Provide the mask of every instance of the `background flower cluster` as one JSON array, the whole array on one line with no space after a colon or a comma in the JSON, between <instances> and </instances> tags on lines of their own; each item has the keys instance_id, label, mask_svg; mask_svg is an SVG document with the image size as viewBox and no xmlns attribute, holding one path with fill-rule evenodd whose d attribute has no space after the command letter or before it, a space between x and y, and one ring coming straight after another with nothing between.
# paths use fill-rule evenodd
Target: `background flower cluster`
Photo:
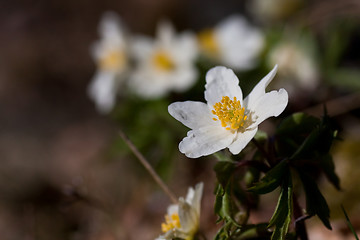
<instances>
[{"instance_id":1,"label":"background flower cluster","mask_svg":"<svg viewBox=\"0 0 360 240\"><path fill-rule=\"evenodd\" d=\"M88 90L90 96L95 102L99 111L105 113L111 111L115 105L117 93L124 94L129 90L140 98L147 99L154 99L166 96L172 91L177 92L184 92L194 85L198 78L199 72L195 62L202 57L203 61L207 61L211 64L219 64L228 66L236 70L244 70L253 68L263 47L264 37L261 31L249 24L245 18L240 15L235 15L228 17L213 27L205 29L196 34L188 30L182 33L176 33L174 27L169 21L164 20L158 23L154 38L130 33L122 23L119 16L113 12L106 12L99 23L100 40L93 45L91 52L97 66L97 70Z\"/></svg>"}]
</instances>

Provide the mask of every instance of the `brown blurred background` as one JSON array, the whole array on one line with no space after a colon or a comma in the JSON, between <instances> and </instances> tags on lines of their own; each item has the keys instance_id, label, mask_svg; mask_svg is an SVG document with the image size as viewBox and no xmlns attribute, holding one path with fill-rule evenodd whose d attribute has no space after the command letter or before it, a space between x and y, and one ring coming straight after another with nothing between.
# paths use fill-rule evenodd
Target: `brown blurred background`
<instances>
[{"instance_id":1,"label":"brown blurred background","mask_svg":"<svg viewBox=\"0 0 360 240\"><path fill-rule=\"evenodd\" d=\"M169 201L155 185L134 159L118 159L114 156L107 156L108 147L117 136L117 127L110 119L97 113L93 104L86 94L86 87L95 71L95 66L89 54L89 47L99 37L97 32L99 19L106 10L117 12L131 31L138 33L153 34L157 21L164 18L168 18L173 21L178 29L197 28L212 24L232 12L240 12L244 4L239 1L229 1L225 4L221 1L143 0L124 1L126 0L80 1L1 1L0 6L0 225L1 239L152 239L159 234L161 223ZM194 184L194 180L183 181L176 193L180 195L186 194L187 184ZM209 200L210 210L213 203ZM209 194L213 189L209 186Z\"/></svg>"}]
</instances>

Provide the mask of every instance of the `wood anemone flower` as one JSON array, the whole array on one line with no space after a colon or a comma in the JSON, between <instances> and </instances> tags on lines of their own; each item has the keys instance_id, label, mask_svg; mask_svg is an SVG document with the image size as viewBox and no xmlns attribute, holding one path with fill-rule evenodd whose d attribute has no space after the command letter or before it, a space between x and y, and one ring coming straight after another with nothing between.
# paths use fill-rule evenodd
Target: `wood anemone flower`
<instances>
[{"instance_id":1,"label":"wood anemone flower","mask_svg":"<svg viewBox=\"0 0 360 240\"><path fill-rule=\"evenodd\" d=\"M270 92L265 92L266 88L276 74L277 66L274 67L253 89L247 97L243 99L242 91L239 85L239 80L231 69L219 66L209 70L206 76L205 95L205 99L207 103L191 101L180 102L176 102L169 105L168 110L171 115L186 126L192 129L188 132L186 137L179 143L179 150L188 157L193 158L209 155L225 148L229 148L230 152L237 155L251 140L255 135L258 129L258 125L266 119L273 116L277 116L283 112L288 102L288 92L284 89L275 90Z\"/></svg>"}]
</instances>

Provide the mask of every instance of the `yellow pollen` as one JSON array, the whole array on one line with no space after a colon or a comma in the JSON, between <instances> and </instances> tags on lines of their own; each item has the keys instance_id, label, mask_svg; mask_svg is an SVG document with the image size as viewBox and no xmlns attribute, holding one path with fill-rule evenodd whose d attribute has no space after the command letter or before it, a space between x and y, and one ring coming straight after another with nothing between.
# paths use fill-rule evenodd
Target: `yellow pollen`
<instances>
[{"instance_id":1,"label":"yellow pollen","mask_svg":"<svg viewBox=\"0 0 360 240\"><path fill-rule=\"evenodd\" d=\"M100 59L99 61L99 65L100 69L105 70L116 70L120 69L124 66L126 62L126 58L125 54L121 51L111 51Z\"/></svg>"},{"instance_id":2,"label":"yellow pollen","mask_svg":"<svg viewBox=\"0 0 360 240\"><path fill-rule=\"evenodd\" d=\"M167 71L173 70L175 67L175 65L170 56L164 51L159 51L155 53L152 60L153 60L153 63L158 70Z\"/></svg>"},{"instance_id":3,"label":"yellow pollen","mask_svg":"<svg viewBox=\"0 0 360 240\"><path fill-rule=\"evenodd\" d=\"M176 228L181 228L180 221L179 217L177 213L175 213L170 216L169 215L165 215L165 223L162 223L161 226L162 232L164 232L164 233L170 230Z\"/></svg>"},{"instance_id":4,"label":"yellow pollen","mask_svg":"<svg viewBox=\"0 0 360 240\"><path fill-rule=\"evenodd\" d=\"M240 100L238 100L235 96L232 101L228 96L223 96L220 102L214 104L214 110L212 110L212 113L218 117L212 119L215 121L219 120L221 122L221 126L226 128L224 129L228 130L237 130L241 127L243 127L245 122L247 119L247 115L245 115L245 108L241 107Z\"/></svg>"},{"instance_id":5,"label":"yellow pollen","mask_svg":"<svg viewBox=\"0 0 360 240\"><path fill-rule=\"evenodd\" d=\"M215 38L214 31L210 29L208 29L203 31L198 34L198 39L201 49L206 53L212 56L214 56L218 55L219 51L219 48L217 42Z\"/></svg>"}]
</instances>

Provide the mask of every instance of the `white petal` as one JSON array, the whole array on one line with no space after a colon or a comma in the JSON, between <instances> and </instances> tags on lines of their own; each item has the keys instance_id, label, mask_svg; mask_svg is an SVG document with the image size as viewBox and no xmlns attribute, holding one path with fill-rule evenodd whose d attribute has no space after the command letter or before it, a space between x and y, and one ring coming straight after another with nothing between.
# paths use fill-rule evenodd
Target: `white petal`
<instances>
[{"instance_id":1,"label":"white petal","mask_svg":"<svg viewBox=\"0 0 360 240\"><path fill-rule=\"evenodd\" d=\"M124 36L123 31L125 30L123 26L119 16L114 12L108 12L104 13L100 22L99 27L99 31L101 35L104 39L111 40L116 40L114 41L122 40Z\"/></svg>"},{"instance_id":2,"label":"white petal","mask_svg":"<svg viewBox=\"0 0 360 240\"><path fill-rule=\"evenodd\" d=\"M100 71L96 73L87 90L89 96L96 104L98 111L105 114L111 111L115 103L116 93L117 88L116 79L116 75L112 72L104 71Z\"/></svg>"},{"instance_id":3,"label":"white petal","mask_svg":"<svg viewBox=\"0 0 360 240\"><path fill-rule=\"evenodd\" d=\"M231 98L236 97L242 103L242 92L239 86L239 80L231 69L224 67L219 66L211 69L207 72L206 77L205 94L205 98L209 106L213 106L215 103L220 102L223 96L227 96Z\"/></svg>"},{"instance_id":4,"label":"white petal","mask_svg":"<svg viewBox=\"0 0 360 240\"><path fill-rule=\"evenodd\" d=\"M178 92L182 92L186 90L194 84L196 79L198 75L198 73L196 69L193 65L188 64L184 66L178 66L178 69L174 72L170 74L172 74L171 79L169 83L171 84L171 89Z\"/></svg>"},{"instance_id":5,"label":"white petal","mask_svg":"<svg viewBox=\"0 0 360 240\"><path fill-rule=\"evenodd\" d=\"M191 205L198 215L199 216L200 216L201 200L203 192L203 182L199 183L195 186L195 190L192 188L189 189L186 199L187 202L191 204Z\"/></svg>"},{"instance_id":6,"label":"white petal","mask_svg":"<svg viewBox=\"0 0 360 240\"><path fill-rule=\"evenodd\" d=\"M265 90L269 83L271 82L275 75L277 71L277 65L275 65L275 67L258 83L253 89L250 93L244 100L244 105L246 109L250 109L254 104L261 96L265 94Z\"/></svg>"},{"instance_id":7,"label":"white petal","mask_svg":"<svg viewBox=\"0 0 360 240\"><path fill-rule=\"evenodd\" d=\"M167 239L163 236L160 236L155 239L156 240L165 240Z\"/></svg>"},{"instance_id":8,"label":"white petal","mask_svg":"<svg viewBox=\"0 0 360 240\"><path fill-rule=\"evenodd\" d=\"M180 198L179 201L179 216L181 228L181 230L188 233L192 232L198 228L199 224L199 216L193 207L182 198Z\"/></svg>"},{"instance_id":9,"label":"white petal","mask_svg":"<svg viewBox=\"0 0 360 240\"><path fill-rule=\"evenodd\" d=\"M150 57L154 50L153 51L154 45L153 41L151 38L144 36L135 36L131 41L131 46L130 44L131 50L131 52L136 61L145 61Z\"/></svg>"},{"instance_id":10,"label":"white petal","mask_svg":"<svg viewBox=\"0 0 360 240\"><path fill-rule=\"evenodd\" d=\"M204 127L205 126L214 125L217 123L211 118L213 117L210 112L209 107L205 103L201 102L189 101L184 102L176 102L169 105L168 110L171 116L182 123L186 126L192 129Z\"/></svg>"},{"instance_id":11,"label":"white petal","mask_svg":"<svg viewBox=\"0 0 360 240\"><path fill-rule=\"evenodd\" d=\"M258 129L257 125L256 127L250 130L248 130L242 133L238 131L235 141L228 147L231 153L236 154L240 153L240 151L242 151L255 135Z\"/></svg>"},{"instance_id":12,"label":"white petal","mask_svg":"<svg viewBox=\"0 0 360 240\"><path fill-rule=\"evenodd\" d=\"M145 66L141 66L141 67L130 74L128 84L131 90L137 94L141 97L145 99L155 99L166 95L169 91L170 86L167 80L168 80L166 75L157 74L153 71Z\"/></svg>"},{"instance_id":13,"label":"white petal","mask_svg":"<svg viewBox=\"0 0 360 240\"><path fill-rule=\"evenodd\" d=\"M251 68L255 64L255 59L259 53L263 46L263 37L260 31L248 24L248 23L242 16L238 15L234 15L229 17L223 21L217 26L215 30L215 34L217 41L219 45L220 51L222 57L222 61L228 66L238 70L242 70Z\"/></svg>"},{"instance_id":14,"label":"white petal","mask_svg":"<svg viewBox=\"0 0 360 240\"><path fill-rule=\"evenodd\" d=\"M186 202L190 204L191 205L192 205L192 201L195 195L195 191L194 188L190 187L189 187L186 197Z\"/></svg>"},{"instance_id":15,"label":"white petal","mask_svg":"<svg viewBox=\"0 0 360 240\"><path fill-rule=\"evenodd\" d=\"M165 240L182 239L188 239L189 235L181 229L173 228L164 234L158 237L156 240Z\"/></svg>"},{"instance_id":16,"label":"white petal","mask_svg":"<svg viewBox=\"0 0 360 240\"><path fill-rule=\"evenodd\" d=\"M235 135L228 131L224 128L220 126L209 126L189 131L187 136L180 142L179 147L180 152L184 153L187 157L192 158L197 158L203 156L209 155L225 148L229 146L232 142L235 136Z\"/></svg>"},{"instance_id":17,"label":"white petal","mask_svg":"<svg viewBox=\"0 0 360 240\"><path fill-rule=\"evenodd\" d=\"M273 116L275 117L282 113L286 107L288 102L288 94L286 90L285 89L281 89L278 91L272 91L268 93L267 93L261 97L255 102L251 103L254 105L249 106L252 111L254 111L255 117L255 125L259 124L266 119Z\"/></svg>"},{"instance_id":18,"label":"white petal","mask_svg":"<svg viewBox=\"0 0 360 240\"><path fill-rule=\"evenodd\" d=\"M167 212L167 213L170 217L171 216L174 214L178 214L179 208L178 204L172 204L168 207Z\"/></svg>"},{"instance_id":19,"label":"white petal","mask_svg":"<svg viewBox=\"0 0 360 240\"><path fill-rule=\"evenodd\" d=\"M169 21L165 20L161 21L160 21L157 27L157 38L161 43L166 45L171 44L172 41L175 35L175 31L173 26Z\"/></svg>"},{"instance_id":20,"label":"white petal","mask_svg":"<svg viewBox=\"0 0 360 240\"><path fill-rule=\"evenodd\" d=\"M189 32L185 32L181 34L175 39L176 46L169 49L173 54L176 62L184 64L189 64L193 65L193 61L196 59L198 52L198 46L195 35L193 33Z\"/></svg>"}]
</instances>

